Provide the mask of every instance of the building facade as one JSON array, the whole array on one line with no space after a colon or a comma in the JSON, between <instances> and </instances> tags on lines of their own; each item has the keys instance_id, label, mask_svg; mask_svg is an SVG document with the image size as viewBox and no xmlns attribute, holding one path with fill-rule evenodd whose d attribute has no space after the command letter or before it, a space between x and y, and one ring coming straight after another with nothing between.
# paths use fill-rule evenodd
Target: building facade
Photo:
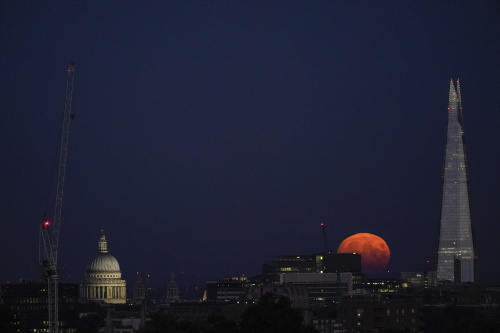
<instances>
[{"instance_id":1,"label":"building facade","mask_svg":"<svg viewBox=\"0 0 500 333\"><path fill-rule=\"evenodd\" d=\"M49 328L48 323L47 282L34 282L30 280L24 280L19 283L9 283L1 285L0 302L3 305L9 307L12 312L18 314L21 328L26 332L38 332L42 333L49 332ZM58 282L58 329L60 333L75 333L78 326L78 316L80 309L78 301L78 284Z\"/></svg>"},{"instance_id":2,"label":"building facade","mask_svg":"<svg viewBox=\"0 0 500 333\"><path fill-rule=\"evenodd\" d=\"M462 106L459 80L456 87L451 80L449 94L447 140L444 157L442 183L442 200L437 255L437 279L441 281L462 282L475 282L475 249L472 224L470 212L468 181L468 173L462 114Z\"/></svg>"},{"instance_id":3,"label":"building facade","mask_svg":"<svg viewBox=\"0 0 500 333\"><path fill-rule=\"evenodd\" d=\"M395 297L385 297L383 298L379 295L367 295L363 296L357 296L345 297L343 300L343 308L345 324L345 330L342 332L379 332L383 331L402 332L424 332L423 311L422 313L423 306L422 302L416 299L395 295Z\"/></svg>"},{"instance_id":4,"label":"building facade","mask_svg":"<svg viewBox=\"0 0 500 333\"><path fill-rule=\"evenodd\" d=\"M401 278L404 283L404 287L427 288L436 287L437 285L436 271L419 271L417 272L401 272Z\"/></svg>"},{"instance_id":5,"label":"building facade","mask_svg":"<svg viewBox=\"0 0 500 333\"><path fill-rule=\"evenodd\" d=\"M221 301L225 302L242 300L246 299L247 290L255 284L245 278L247 277L234 277L232 278L228 278L212 281L208 281L206 284L206 300L211 301Z\"/></svg>"},{"instance_id":6,"label":"building facade","mask_svg":"<svg viewBox=\"0 0 500 333\"><path fill-rule=\"evenodd\" d=\"M313 254L311 255L284 255L276 256L273 260L273 273L276 277L276 279L279 279L279 274L296 272L305 273L313 273L321 271L322 265L323 255L319 254Z\"/></svg>"},{"instance_id":7,"label":"building facade","mask_svg":"<svg viewBox=\"0 0 500 333\"><path fill-rule=\"evenodd\" d=\"M126 281L121 279L121 273L119 264L115 257L108 253L106 237L102 229L98 247L98 253L88 264L86 270L84 282L80 286L80 299L84 301L92 301L113 304L126 304Z\"/></svg>"}]
</instances>

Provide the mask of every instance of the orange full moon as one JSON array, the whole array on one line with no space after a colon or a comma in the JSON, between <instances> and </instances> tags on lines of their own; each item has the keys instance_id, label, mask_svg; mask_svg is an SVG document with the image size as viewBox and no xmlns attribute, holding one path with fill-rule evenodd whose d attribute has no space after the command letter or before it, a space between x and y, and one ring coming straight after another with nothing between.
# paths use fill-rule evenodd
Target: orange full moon
<instances>
[{"instance_id":1,"label":"orange full moon","mask_svg":"<svg viewBox=\"0 0 500 333\"><path fill-rule=\"evenodd\" d=\"M381 237L368 233L358 233L343 240L336 253L357 253L361 254L361 262L363 273L376 273L381 271L388 265L390 258L390 251L388 245Z\"/></svg>"}]
</instances>

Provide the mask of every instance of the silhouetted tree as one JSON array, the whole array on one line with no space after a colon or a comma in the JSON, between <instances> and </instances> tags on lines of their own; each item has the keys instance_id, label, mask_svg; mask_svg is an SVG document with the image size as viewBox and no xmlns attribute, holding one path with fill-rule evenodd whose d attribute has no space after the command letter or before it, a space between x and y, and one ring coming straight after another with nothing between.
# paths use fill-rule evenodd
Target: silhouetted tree
<instances>
[{"instance_id":1,"label":"silhouetted tree","mask_svg":"<svg viewBox=\"0 0 500 333\"><path fill-rule=\"evenodd\" d=\"M158 312L152 316L150 321L146 322L144 328L140 329L138 333L236 333L236 324L221 316L210 316L206 321L197 319L189 320L180 320L170 314L166 314Z\"/></svg>"},{"instance_id":2,"label":"silhouetted tree","mask_svg":"<svg viewBox=\"0 0 500 333\"><path fill-rule=\"evenodd\" d=\"M165 314L160 312L156 312L151 316L151 320L146 322L144 327L139 330L139 333L162 333L166 332L171 333L179 333L184 332L179 329L178 324L177 318L170 314Z\"/></svg>"},{"instance_id":3,"label":"silhouetted tree","mask_svg":"<svg viewBox=\"0 0 500 333\"><path fill-rule=\"evenodd\" d=\"M76 333L95 333L99 331L99 328L104 321L105 317L105 314L94 313L81 317L78 322L78 326L76 329Z\"/></svg>"},{"instance_id":4,"label":"silhouetted tree","mask_svg":"<svg viewBox=\"0 0 500 333\"><path fill-rule=\"evenodd\" d=\"M381 333L410 333L410 330L407 328L386 328L382 330L381 329Z\"/></svg>"},{"instance_id":5,"label":"silhouetted tree","mask_svg":"<svg viewBox=\"0 0 500 333\"><path fill-rule=\"evenodd\" d=\"M483 314L472 308L462 307L453 305L442 308L431 307L424 310L425 331L431 333L493 333L500 332L500 318L485 318Z\"/></svg>"},{"instance_id":6,"label":"silhouetted tree","mask_svg":"<svg viewBox=\"0 0 500 333\"><path fill-rule=\"evenodd\" d=\"M292 308L290 300L285 297L279 297L273 294L267 294L262 296L256 305L251 306L243 313L241 323L239 327L235 322L220 315L211 315L205 320L179 320L174 315L158 312L152 315L150 321L147 321L145 325L138 333L240 333L306 333L313 333L317 332L313 326L304 326L302 315L300 310Z\"/></svg>"},{"instance_id":7,"label":"silhouetted tree","mask_svg":"<svg viewBox=\"0 0 500 333\"><path fill-rule=\"evenodd\" d=\"M240 326L240 331L243 333L308 333L317 331L311 326L304 326L302 314L300 310L291 307L291 302L288 298L270 293L262 295L257 304L249 307L242 315Z\"/></svg>"},{"instance_id":8,"label":"silhouetted tree","mask_svg":"<svg viewBox=\"0 0 500 333\"><path fill-rule=\"evenodd\" d=\"M225 317L221 315L210 315L207 319L206 333L237 333L239 330L237 325L234 321L230 320Z\"/></svg>"}]
</instances>

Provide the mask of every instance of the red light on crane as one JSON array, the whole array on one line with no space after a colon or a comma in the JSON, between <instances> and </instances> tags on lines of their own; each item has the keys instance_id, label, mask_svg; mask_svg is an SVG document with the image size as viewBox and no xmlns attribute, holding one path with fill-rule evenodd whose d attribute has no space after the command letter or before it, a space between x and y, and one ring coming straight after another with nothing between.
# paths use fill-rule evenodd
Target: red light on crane
<instances>
[{"instance_id":1,"label":"red light on crane","mask_svg":"<svg viewBox=\"0 0 500 333\"><path fill-rule=\"evenodd\" d=\"M43 224L45 228L46 227L50 225L50 222L49 221L45 221Z\"/></svg>"}]
</instances>

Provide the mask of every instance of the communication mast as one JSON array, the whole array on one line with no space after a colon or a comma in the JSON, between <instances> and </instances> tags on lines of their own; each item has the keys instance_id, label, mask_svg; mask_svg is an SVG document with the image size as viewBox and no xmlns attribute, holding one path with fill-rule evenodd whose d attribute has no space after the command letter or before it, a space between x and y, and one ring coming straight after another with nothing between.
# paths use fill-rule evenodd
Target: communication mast
<instances>
[{"instance_id":1,"label":"communication mast","mask_svg":"<svg viewBox=\"0 0 500 333\"><path fill-rule=\"evenodd\" d=\"M325 250L325 253L330 253L330 252L327 239L325 230L325 226L324 223L321 223L322 233Z\"/></svg>"},{"instance_id":2,"label":"communication mast","mask_svg":"<svg viewBox=\"0 0 500 333\"><path fill-rule=\"evenodd\" d=\"M57 265L58 249L59 231L61 219L65 174L69 134L70 121L73 116L71 112L75 66L74 62L68 65L68 71L65 100L61 131L60 159L59 160L58 177L54 217L52 227L48 220L44 220L40 228L40 236L42 241L39 258L39 263L42 273L42 279L47 281L48 285L47 297L48 307L48 315L49 333L58 333L58 282ZM52 233L49 235L49 227L51 226Z\"/></svg>"}]
</instances>

